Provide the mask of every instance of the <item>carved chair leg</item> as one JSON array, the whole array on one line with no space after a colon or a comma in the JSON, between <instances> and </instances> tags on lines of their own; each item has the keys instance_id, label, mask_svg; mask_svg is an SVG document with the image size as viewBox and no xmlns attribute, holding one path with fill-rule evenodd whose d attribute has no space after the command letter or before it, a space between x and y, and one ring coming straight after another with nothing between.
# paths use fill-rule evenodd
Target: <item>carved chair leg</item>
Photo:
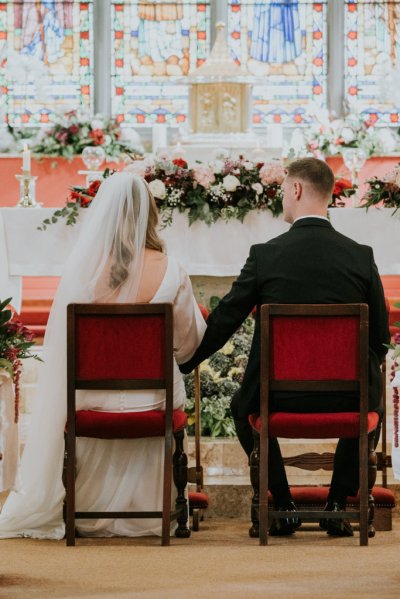
<instances>
[{"instance_id":1,"label":"carved chair leg","mask_svg":"<svg viewBox=\"0 0 400 599\"><path fill-rule=\"evenodd\" d=\"M371 433L368 438L368 537L375 537L375 529L373 524L374 518L374 514L375 504L373 495L372 490L374 486L376 481L377 471L377 457L375 452L374 433Z\"/></svg>"},{"instance_id":2,"label":"carved chair leg","mask_svg":"<svg viewBox=\"0 0 400 599\"><path fill-rule=\"evenodd\" d=\"M259 538L259 483L260 439L259 433L253 430L253 435L254 443L253 450L250 456L250 478L253 490L253 494L251 508L251 517L252 525L249 531L249 536L253 538Z\"/></svg>"},{"instance_id":3,"label":"carved chair leg","mask_svg":"<svg viewBox=\"0 0 400 599\"><path fill-rule=\"evenodd\" d=\"M63 519L66 526L66 503L67 481L67 458L66 439L66 435L64 432L64 457L63 462L62 481L65 491L65 493L63 501Z\"/></svg>"},{"instance_id":4,"label":"carved chair leg","mask_svg":"<svg viewBox=\"0 0 400 599\"><path fill-rule=\"evenodd\" d=\"M199 529L200 515L200 511L198 508L194 508L192 512L192 530L197 532Z\"/></svg>"},{"instance_id":5,"label":"carved chair leg","mask_svg":"<svg viewBox=\"0 0 400 599\"><path fill-rule=\"evenodd\" d=\"M76 457L75 440L69 440L68 447L65 453L65 485L66 489L65 508L66 538L66 542L67 546L75 546L75 490L76 468Z\"/></svg>"},{"instance_id":6,"label":"carved chair leg","mask_svg":"<svg viewBox=\"0 0 400 599\"><path fill-rule=\"evenodd\" d=\"M175 531L175 536L179 538L186 538L190 536L190 530L188 527L188 507L187 500L185 496L185 490L187 486L187 465L188 463L187 456L183 449L184 431L179 431L174 434L176 448L173 457L173 478L177 490L176 509L180 512L177 519L178 526Z\"/></svg>"}]
</instances>

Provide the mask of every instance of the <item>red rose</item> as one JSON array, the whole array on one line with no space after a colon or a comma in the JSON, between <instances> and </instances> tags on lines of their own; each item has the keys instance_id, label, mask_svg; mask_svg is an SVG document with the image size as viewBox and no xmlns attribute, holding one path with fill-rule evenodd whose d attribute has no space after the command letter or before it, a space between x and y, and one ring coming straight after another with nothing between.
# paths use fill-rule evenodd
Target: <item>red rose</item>
<instances>
[{"instance_id":1,"label":"red rose","mask_svg":"<svg viewBox=\"0 0 400 599\"><path fill-rule=\"evenodd\" d=\"M187 163L184 159L180 158L176 158L178 159L173 159L172 163L179 167L184 169L188 168L188 164Z\"/></svg>"},{"instance_id":2,"label":"red rose","mask_svg":"<svg viewBox=\"0 0 400 599\"><path fill-rule=\"evenodd\" d=\"M89 135L93 140L94 141L94 145L103 145L104 143L104 133L102 129L95 129L90 131Z\"/></svg>"},{"instance_id":3,"label":"red rose","mask_svg":"<svg viewBox=\"0 0 400 599\"><path fill-rule=\"evenodd\" d=\"M82 195L81 197L80 195L80 201L81 207L87 207L92 201L92 199L93 198Z\"/></svg>"},{"instance_id":4,"label":"red rose","mask_svg":"<svg viewBox=\"0 0 400 599\"><path fill-rule=\"evenodd\" d=\"M93 197L96 195L99 188L101 184L101 181L99 180L94 180L94 181L90 183L89 188L88 186L87 194Z\"/></svg>"},{"instance_id":5,"label":"red rose","mask_svg":"<svg viewBox=\"0 0 400 599\"><path fill-rule=\"evenodd\" d=\"M264 166L264 162L260 162L256 164L256 168L259 170Z\"/></svg>"},{"instance_id":6,"label":"red rose","mask_svg":"<svg viewBox=\"0 0 400 599\"><path fill-rule=\"evenodd\" d=\"M70 197L69 199L73 201L74 200L76 201L80 199L80 193L78 191L74 190L73 189L70 193Z\"/></svg>"},{"instance_id":7,"label":"red rose","mask_svg":"<svg viewBox=\"0 0 400 599\"><path fill-rule=\"evenodd\" d=\"M75 124L73 125L71 125L68 129L69 133L73 135L77 134L79 131L79 126Z\"/></svg>"},{"instance_id":8,"label":"red rose","mask_svg":"<svg viewBox=\"0 0 400 599\"><path fill-rule=\"evenodd\" d=\"M334 196L340 196L342 190L339 184L335 182L334 188L332 194Z\"/></svg>"},{"instance_id":9,"label":"red rose","mask_svg":"<svg viewBox=\"0 0 400 599\"><path fill-rule=\"evenodd\" d=\"M352 182L346 179L342 178L335 181L335 183L333 193L334 196L338 196L342 195L343 191L346 189L350 189L353 187Z\"/></svg>"}]
</instances>

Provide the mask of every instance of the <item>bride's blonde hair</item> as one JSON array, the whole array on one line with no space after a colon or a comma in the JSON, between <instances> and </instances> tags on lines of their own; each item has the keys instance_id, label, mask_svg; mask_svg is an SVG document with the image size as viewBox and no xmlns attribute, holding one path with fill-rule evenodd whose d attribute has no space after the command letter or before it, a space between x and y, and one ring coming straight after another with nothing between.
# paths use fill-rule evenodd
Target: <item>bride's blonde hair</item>
<instances>
[{"instance_id":1,"label":"bride's blonde hair","mask_svg":"<svg viewBox=\"0 0 400 599\"><path fill-rule=\"evenodd\" d=\"M120 287L126 280L129 274L129 267L133 259L135 250L134 241L132 234L132 226L135 226L140 208L139 201L140 195L137 181L133 181L132 186L132 194L134 201L133 211L135 223L133 223L127 218L128 210L128 203L125 201L123 208L123 217L120 225L115 234L112 252L112 264L110 270L109 286L113 289ZM145 245L146 248L161 252L165 252L165 245L157 233L158 217L158 212L155 200L146 182L145 183L148 196L149 208ZM120 255L115 256L115 247L120 248Z\"/></svg>"}]
</instances>

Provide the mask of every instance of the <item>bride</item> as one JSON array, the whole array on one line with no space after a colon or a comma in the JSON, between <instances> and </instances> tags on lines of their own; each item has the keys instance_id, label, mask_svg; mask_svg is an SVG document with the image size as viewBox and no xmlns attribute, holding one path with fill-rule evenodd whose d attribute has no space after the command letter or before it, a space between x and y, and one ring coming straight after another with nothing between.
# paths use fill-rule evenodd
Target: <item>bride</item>
<instances>
[{"instance_id":1,"label":"bride","mask_svg":"<svg viewBox=\"0 0 400 599\"><path fill-rule=\"evenodd\" d=\"M186 399L184 385L177 364L189 360L204 334L205 324L194 298L189 277L175 259L164 254L163 243L157 235L157 208L146 183L135 174L125 171L113 175L103 182L85 217L77 242L67 262L50 314L43 350L44 363L41 370L25 449L21 463L19 488L9 495L0 514L0 538L27 536L35 538L62 539L65 531L62 510L65 493L62 480L66 407L66 307L69 303L88 302L173 302L174 328L174 409L183 407ZM109 440L77 438L76 509L84 511L150 511L162 509L163 439L157 438ZM165 404L164 390L119 392L101 391L77 391L77 409L94 409L110 411L139 411L164 408ZM91 520L77 520L77 531L83 536L138 536L161 533L161 521L157 519L113 519Z\"/></svg>"}]
</instances>

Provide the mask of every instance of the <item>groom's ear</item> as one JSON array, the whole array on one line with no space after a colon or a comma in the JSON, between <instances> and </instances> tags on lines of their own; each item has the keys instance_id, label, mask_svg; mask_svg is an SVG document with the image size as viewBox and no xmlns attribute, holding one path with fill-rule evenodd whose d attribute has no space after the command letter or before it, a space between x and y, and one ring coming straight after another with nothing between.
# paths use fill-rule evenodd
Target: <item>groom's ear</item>
<instances>
[{"instance_id":1,"label":"groom's ear","mask_svg":"<svg viewBox=\"0 0 400 599\"><path fill-rule=\"evenodd\" d=\"M300 200L301 197L303 193L303 185L301 181L299 180L295 180L293 183L294 195L295 193L296 200Z\"/></svg>"}]
</instances>

